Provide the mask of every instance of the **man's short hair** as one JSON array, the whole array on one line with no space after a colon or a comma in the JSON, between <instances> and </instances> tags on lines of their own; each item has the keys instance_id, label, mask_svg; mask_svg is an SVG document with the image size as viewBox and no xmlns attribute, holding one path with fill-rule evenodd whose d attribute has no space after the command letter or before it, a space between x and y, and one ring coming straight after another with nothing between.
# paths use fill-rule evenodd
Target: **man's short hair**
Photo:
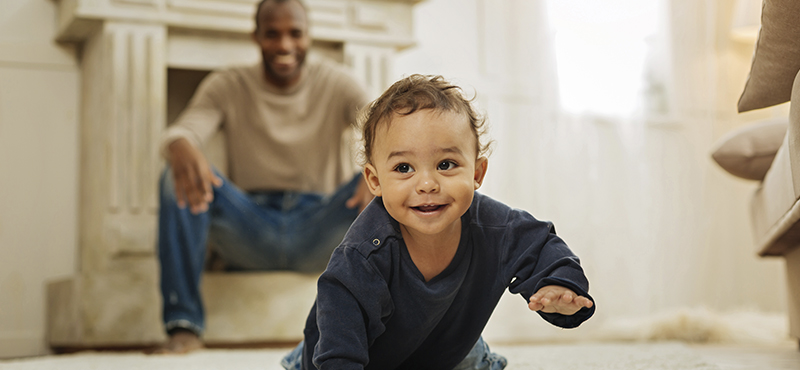
<instances>
[{"instance_id":1,"label":"man's short hair","mask_svg":"<svg viewBox=\"0 0 800 370\"><path fill-rule=\"evenodd\" d=\"M254 14L256 30L258 30L260 26L259 21L259 13L263 5L268 2L283 3L291 1L294 1L300 4L307 16L308 16L308 9L305 4L302 0L260 0L256 6L255 16Z\"/></svg>"}]
</instances>

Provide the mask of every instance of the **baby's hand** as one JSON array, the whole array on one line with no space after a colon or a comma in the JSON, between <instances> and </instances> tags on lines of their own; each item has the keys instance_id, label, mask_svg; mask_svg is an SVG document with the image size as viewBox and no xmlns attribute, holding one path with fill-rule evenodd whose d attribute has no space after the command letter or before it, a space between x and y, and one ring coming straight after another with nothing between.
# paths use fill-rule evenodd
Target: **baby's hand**
<instances>
[{"instance_id":1,"label":"baby's hand","mask_svg":"<svg viewBox=\"0 0 800 370\"><path fill-rule=\"evenodd\" d=\"M557 313L565 315L572 315L579 311L583 307L589 308L593 306L593 302L587 298L582 296L578 296L576 293L569 289L558 285L550 285L543 287L532 296L529 301L529 308L534 311L541 311L547 313Z\"/></svg>"}]
</instances>

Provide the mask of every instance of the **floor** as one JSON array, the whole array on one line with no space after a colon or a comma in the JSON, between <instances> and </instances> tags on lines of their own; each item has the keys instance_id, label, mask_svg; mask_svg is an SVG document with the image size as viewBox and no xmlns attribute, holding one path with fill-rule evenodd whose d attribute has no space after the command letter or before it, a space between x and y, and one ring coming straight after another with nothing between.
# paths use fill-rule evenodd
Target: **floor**
<instances>
[{"instance_id":1,"label":"floor","mask_svg":"<svg viewBox=\"0 0 800 370\"><path fill-rule=\"evenodd\" d=\"M747 345L690 345L680 342L602 342L586 343L497 346L492 348L509 359L507 370L628 369L667 370L800 370L800 352L795 342L759 346ZM162 370L181 368L189 368L197 370L212 370L230 368L242 370L280 370L278 363L288 349L227 350L212 349L181 356L148 356L138 352L86 352L64 355L12 360L0 360L0 370L58 369L63 370L104 369L129 370L151 369Z\"/></svg>"},{"instance_id":2,"label":"floor","mask_svg":"<svg viewBox=\"0 0 800 370\"><path fill-rule=\"evenodd\" d=\"M796 343L790 342L784 344L771 346L748 346L694 345L690 347L703 358L716 365L722 370L800 370L800 352Z\"/></svg>"}]
</instances>

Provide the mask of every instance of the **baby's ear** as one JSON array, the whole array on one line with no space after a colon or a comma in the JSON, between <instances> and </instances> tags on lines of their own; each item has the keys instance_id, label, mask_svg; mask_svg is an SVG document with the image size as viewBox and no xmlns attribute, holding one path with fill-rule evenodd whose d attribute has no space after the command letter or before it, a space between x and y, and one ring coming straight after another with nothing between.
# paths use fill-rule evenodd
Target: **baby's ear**
<instances>
[{"instance_id":1,"label":"baby's ear","mask_svg":"<svg viewBox=\"0 0 800 370\"><path fill-rule=\"evenodd\" d=\"M488 158L484 157L479 157L476 162L474 177L474 189L476 190L480 188L485 177L488 166Z\"/></svg>"},{"instance_id":2,"label":"baby's ear","mask_svg":"<svg viewBox=\"0 0 800 370\"><path fill-rule=\"evenodd\" d=\"M363 174L367 184L370 191L374 196L378 197L382 196L380 184L375 167L368 163L367 163L363 170Z\"/></svg>"}]
</instances>

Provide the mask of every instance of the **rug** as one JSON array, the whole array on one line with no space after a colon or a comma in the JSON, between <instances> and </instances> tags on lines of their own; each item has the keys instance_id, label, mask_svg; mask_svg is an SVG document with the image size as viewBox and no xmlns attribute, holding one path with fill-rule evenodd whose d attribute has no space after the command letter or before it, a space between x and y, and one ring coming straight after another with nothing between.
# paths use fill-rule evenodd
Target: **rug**
<instances>
[{"instance_id":1,"label":"rug","mask_svg":"<svg viewBox=\"0 0 800 370\"><path fill-rule=\"evenodd\" d=\"M570 370L574 369L689 370L719 370L719 367L704 360L686 344L674 342L652 343L586 343L555 345L492 346L492 350L507 357L509 364L506 370ZM214 350L200 351L186 355L150 356L139 353L84 352L75 354L13 360L0 362L0 370L13 370L56 369L61 370L169 370L176 369L199 370L233 369L242 370L282 370L279 361L289 349L239 350Z\"/></svg>"}]
</instances>

